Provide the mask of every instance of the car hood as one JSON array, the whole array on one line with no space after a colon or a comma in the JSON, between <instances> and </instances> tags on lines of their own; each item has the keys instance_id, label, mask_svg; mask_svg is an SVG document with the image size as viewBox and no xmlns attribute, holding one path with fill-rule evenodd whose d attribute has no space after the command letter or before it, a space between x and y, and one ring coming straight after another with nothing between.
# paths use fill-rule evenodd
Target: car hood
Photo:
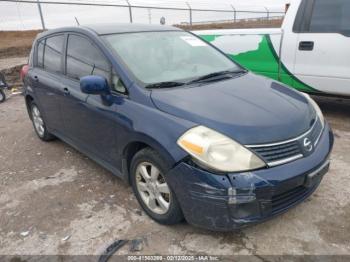
<instances>
[{"instance_id":1,"label":"car hood","mask_svg":"<svg viewBox=\"0 0 350 262\"><path fill-rule=\"evenodd\" d=\"M222 133L245 145L259 144L283 141L289 139L296 137L310 129L315 120L316 116L315 111L304 96L298 92L269 79L249 73L238 78L216 82L199 86L194 86L166 89L152 90L151 98L156 107L162 111L207 127Z\"/></svg>"}]
</instances>

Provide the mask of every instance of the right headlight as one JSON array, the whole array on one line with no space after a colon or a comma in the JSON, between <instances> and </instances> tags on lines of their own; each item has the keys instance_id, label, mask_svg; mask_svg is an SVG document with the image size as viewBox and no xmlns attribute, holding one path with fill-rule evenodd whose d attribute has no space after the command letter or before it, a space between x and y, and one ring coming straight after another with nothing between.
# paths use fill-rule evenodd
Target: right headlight
<instances>
[{"instance_id":1,"label":"right headlight","mask_svg":"<svg viewBox=\"0 0 350 262\"><path fill-rule=\"evenodd\" d=\"M325 124L325 120L322 112L318 105L308 94L304 93L302 93L313 107L315 110L317 115L321 122L322 126L323 128Z\"/></svg>"},{"instance_id":2,"label":"right headlight","mask_svg":"<svg viewBox=\"0 0 350 262\"><path fill-rule=\"evenodd\" d=\"M199 165L209 168L207 169L223 172L240 172L253 170L265 167L266 166L265 162L252 152L243 146L231 139L215 131L203 126L199 126L194 128L193 128L188 131L178 139L177 144L194 158L194 159Z\"/></svg>"}]
</instances>

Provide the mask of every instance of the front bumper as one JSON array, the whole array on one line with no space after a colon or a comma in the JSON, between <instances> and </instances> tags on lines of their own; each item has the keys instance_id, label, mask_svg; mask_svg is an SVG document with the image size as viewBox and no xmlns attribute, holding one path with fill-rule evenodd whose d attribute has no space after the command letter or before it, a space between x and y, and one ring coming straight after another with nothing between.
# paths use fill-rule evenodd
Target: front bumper
<instances>
[{"instance_id":1,"label":"front bumper","mask_svg":"<svg viewBox=\"0 0 350 262\"><path fill-rule=\"evenodd\" d=\"M333 146L333 135L328 125L326 125L318 145L313 154L293 162L279 166L250 172L221 175L214 174L184 162L180 163L167 174L167 181L175 193L186 219L190 224L215 231L226 231L238 229L250 225L262 222L286 211L304 200L314 192L329 169L329 156Z\"/></svg>"}]
</instances>

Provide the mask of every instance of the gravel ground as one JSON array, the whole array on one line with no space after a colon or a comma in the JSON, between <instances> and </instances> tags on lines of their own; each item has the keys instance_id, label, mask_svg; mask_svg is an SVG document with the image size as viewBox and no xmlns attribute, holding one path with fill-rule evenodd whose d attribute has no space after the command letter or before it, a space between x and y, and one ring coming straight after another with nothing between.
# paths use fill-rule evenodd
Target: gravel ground
<instances>
[{"instance_id":1,"label":"gravel ground","mask_svg":"<svg viewBox=\"0 0 350 262\"><path fill-rule=\"evenodd\" d=\"M40 141L35 135L26 113L23 97L14 96L0 106L0 255L75 254L99 254L116 239L139 239L144 244L134 254L181 254L240 255L253 254L258 261L261 255L304 254L312 255L335 254L350 255L350 170L350 102L331 99L317 99L334 130L336 139L330 171L315 194L305 202L285 214L265 223L234 233L215 233L195 228L185 223L175 226L162 226L155 223L142 212L132 193L131 188L99 166L61 141L46 143ZM127 243L117 254L129 254L131 245Z\"/></svg>"},{"instance_id":2,"label":"gravel ground","mask_svg":"<svg viewBox=\"0 0 350 262\"><path fill-rule=\"evenodd\" d=\"M26 64L28 61L28 57L15 57L13 58L6 58L0 59L0 70L8 69L21 65Z\"/></svg>"}]
</instances>

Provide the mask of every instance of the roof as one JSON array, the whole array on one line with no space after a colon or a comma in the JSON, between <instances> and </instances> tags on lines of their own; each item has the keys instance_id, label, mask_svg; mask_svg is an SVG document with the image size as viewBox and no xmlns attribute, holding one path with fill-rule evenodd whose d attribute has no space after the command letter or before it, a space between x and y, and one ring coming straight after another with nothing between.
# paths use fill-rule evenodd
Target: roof
<instances>
[{"instance_id":1,"label":"roof","mask_svg":"<svg viewBox=\"0 0 350 262\"><path fill-rule=\"evenodd\" d=\"M170 26L156 25L142 24L120 23L113 23L105 24L99 23L101 24L87 25L70 27L66 27L48 30L38 34L36 40L46 36L58 33L71 32L80 32L84 33L88 32L99 35L103 35L123 33L144 32L170 31L182 31L184 30L174 27Z\"/></svg>"},{"instance_id":2,"label":"roof","mask_svg":"<svg viewBox=\"0 0 350 262\"><path fill-rule=\"evenodd\" d=\"M248 29L222 29L204 30L200 30L194 31L192 32L198 35L266 35L264 34L276 35L274 34L281 35L282 33L282 29L280 28L252 28Z\"/></svg>"},{"instance_id":3,"label":"roof","mask_svg":"<svg viewBox=\"0 0 350 262\"><path fill-rule=\"evenodd\" d=\"M99 35L113 34L122 33L141 32L162 31L181 31L181 29L174 27L171 26L157 25L141 24L127 23L111 23L107 24L97 24L80 26L83 28L87 28L94 31Z\"/></svg>"}]
</instances>

